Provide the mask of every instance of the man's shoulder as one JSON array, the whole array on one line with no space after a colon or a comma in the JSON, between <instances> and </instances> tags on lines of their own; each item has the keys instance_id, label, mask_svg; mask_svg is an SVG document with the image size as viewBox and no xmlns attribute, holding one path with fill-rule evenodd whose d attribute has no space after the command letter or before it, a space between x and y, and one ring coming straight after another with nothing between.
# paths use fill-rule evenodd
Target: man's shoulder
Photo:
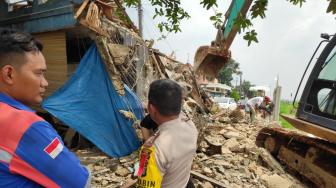
<instances>
[{"instance_id":1,"label":"man's shoulder","mask_svg":"<svg viewBox=\"0 0 336 188\"><path fill-rule=\"evenodd\" d=\"M192 120L192 119L186 116L187 117L181 118L181 126L187 127L185 128L190 130L189 131L193 132L191 133L195 133L197 134L198 132L195 124Z\"/></svg>"},{"instance_id":2,"label":"man's shoulder","mask_svg":"<svg viewBox=\"0 0 336 188\"><path fill-rule=\"evenodd\" d=\"M173 143L177 142L181 139L186 140L192 140L197 139L198 131L194 123L191 119L185 119L181 118L179 121L175 121L174 124L171 124L168 129L164 129L160 130L160 135L156 138L155 142L158 146L162 146L165 148L170 148L167 146ZM188 139L185 138L190 138Z\"/></svg>"},{"instance_id":3,"label":"man's shoulder","mask_svg":"<svg viewBox=\"0 0 336 188\"><path fill-rule=\"evenodd\" d=\"M0 115L1 113L0 120L0 131L2 138L10 138L10 140L16 140L16 142L19 142L20 138L29 130L34 126L38 126L39 128L44 130L43 127L48 128L52 126L40 117L33 112L17 109L6 104L2 103L0 103ZM1 138L0 141L2 140Z\"/></svg>"},{"instance_id":4,"label":"man's shoulder","mask_svg":"<svg viewBox=\"0 0 336 188\"><path fill-rule=\"evenodd\" d=\"M0 103L0 110L1 116L0 121L9 120L7 119L16 120L14 121L22 120L26 122L30 122L41 121L44 119L42 118L34 113L34 112L18 109L11 106L5 103Z\"/></svg>"}]
</instances>

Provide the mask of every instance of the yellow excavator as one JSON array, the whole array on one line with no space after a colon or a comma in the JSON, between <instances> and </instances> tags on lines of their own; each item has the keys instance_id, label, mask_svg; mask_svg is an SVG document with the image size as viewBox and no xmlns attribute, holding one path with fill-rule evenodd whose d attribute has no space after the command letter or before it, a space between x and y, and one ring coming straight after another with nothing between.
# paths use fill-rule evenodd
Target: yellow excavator
<instances>
[{"instance_id":1,"label":"yellow excavator","mask_svg":"<svg viewBox=\"0 0 336 188\"><path fill-rule=\"evenodd\" d=\"M297 108L297 112L295 116L282 116L295 127L304 132L290 131L280 128L263 128L256 137L256 144L260 147L264 147L287 168L288 171L293 172L302 178L312 186L332 188L336 187L336 35L321 34L322 39L311 58L299 85L298 92L308 68L322 44L326 44L318 59L317 60L303 91ZM234 26L234 20L239 16L245 16L253 0L233 0L228 10L225 15L225 20L223 26L218 29L216 39L212 42L211 46L200 46L195 54L194 69L197 75L203 75L215 77L231 57L231 53L229 49L238 30ZM295 106L295 98L293 104Z\"/></svg>"},{"instance_id":2,"label":"yellow excavator","mask_svg":"<svg viewBox=\"0 0 336 188\"><path fill-rule=\"evenodd\" d=\"M211 44L211 46L202 46L197 49L194 60L194 69L197 75L206 75L211 77L215 77L218 73L224 66L228 62L231 57L231 53L229 49L238 31L238 28L234 26L235 20L240 16L245 16L248 10L251 5L253 0L232 0L230 5L225 15L225 19L222 26L218 28L216 39Z\"/></svg>"},{"instance_id":3,"label":"yellow excavator","mask_svg":"<svg viewBox=\"0 0 336 188\"><path fill-rule=\"evenodd\" d=\"M257 136L256 143L258 146L266 148L270 153L286 166L288 170L294 172L312 185L318 187L336 187L336 35L321 34L322 40L316 49L304 73L294 99L293 105L295 105L295 99L308 68L321 44L326 44L323 50L318 58L307 81L298 104L296 115L292 116L287 115L283 117L295 127L309 134L298 132L289 131L279 128L263 128Z\"/></svg>"}]
</instances>

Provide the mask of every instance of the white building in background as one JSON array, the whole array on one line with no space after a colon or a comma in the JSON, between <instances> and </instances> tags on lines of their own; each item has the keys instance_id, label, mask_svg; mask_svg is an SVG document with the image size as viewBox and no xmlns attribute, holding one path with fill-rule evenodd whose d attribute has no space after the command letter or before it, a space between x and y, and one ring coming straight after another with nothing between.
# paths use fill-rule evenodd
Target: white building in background
<instances>
[{"instance_id":1,"label":"white building in background","mask_svg":"<svg viewBox=\"0 0 336 188\"><path fill-rule=\"evenodd\" d=\"M261 97L265 96L269 96L269 97L271 96L271 92L270 87L266 86L254 86L249 89L251 91L255 91L257 92L257 96L263 96Z\"/></svg>"},{"instance_id":2,"label":"white building in background","mask_svg":"<svg viewBox=\"0 0 336 188\"><path fill-rule=\"evenodd\" d=\"M228 96L232 89L231 88L231 87L225 84L217 83L210 83L206 84L201 84L201 87L209 94L213 97L215 97Z\"/></svg>"},{"instance_id":3,"label":"white building in background","mask_svg":"<svg viewBox=\"0 0 336 188\"><path fill-rule=\"evenodd\" d=\"M200 86L202 88L210 95L213 97L223 97L228 96L231 92L232 88L229 86L228 85L219 83L218 79L210 79L203 75L199 75L196 79L197 79L197 82Z\"/></svg>"}]
</instances>

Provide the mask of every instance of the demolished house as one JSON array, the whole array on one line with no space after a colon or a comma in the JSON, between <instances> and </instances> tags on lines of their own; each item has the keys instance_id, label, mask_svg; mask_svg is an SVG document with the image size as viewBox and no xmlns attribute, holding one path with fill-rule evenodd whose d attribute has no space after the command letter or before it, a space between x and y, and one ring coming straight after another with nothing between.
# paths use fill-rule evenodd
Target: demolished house
<instances>
[{"instance_id":1,"label":"demolished house","mask_svg":"<svg viewBox=\"0 0 336 188\"><path fill-rule=\"evenodd\" d=\"M240 111L228 112L219 112L211 116L209 112L214 113L218 110L206 94L197 83L195 75L195 68L188 64L184 64L152 48L151 42L146 42L138 35L136 27L132 23L125 12L120 1L116 0L82 0L64 1L40 0L28 1L24 4L18 4L13 1L0 1L0 27L23 30L31 33L43 43L44 47L43 53L47 61L48 71L46 76L49 83L47 98L40 107L35 107L38 113L55 126L67 146L77 146L83 136L90 141L105 154L92 147L87 150L76 150L76 154L81 158L81 162L92 170L93 186L104 187L128 186L134 184L134 179L129 185L125 181L131 179L134 162L138 155L137 150L140 145L139 121L144 117L148 86L154 80L162 78L169 78L177 81L185 89L185 100L183 108L183 112L193 120L199 131L198 150L192 169L192 176L197 179L196 184L202 187L228 187L228 185L264 187L269 183L269 178L284 179L283 171L278 170L278 166L272 166L268 169L257 165L260 161L259 155L261 151L253 145L258 126L248 127L244 118ZM264 154L263 163L270 163L269 155ZM225 51L224 60L230 55L229 51ZM212 58L210 49L201 54L209 54ZM198 62L209 59L204 56Z\"/></svg>"},{"instance_id":2,"label":"demolished house","mask_svg":"<svg viewBox=\"0 0 336 188\"><path fill-rule=\"evenodd\" d=\"M114 157L119 157L127 155L138 149L140 144L136 131L139 121L143 118L149 84L155 79L170 78L179 82L186 90L186 104L184 109L189 115L197 109L197 113L208 112L212 104L198 86L191 65L181 63L161 53L157 50L148 47L146 42L138 35L137 30L122 7L122 2L101 0L93 1L85 0L67 1L63 0L57 1L50 1L26 1L26 4L19 4L14 1L0 1L0 27L22 30L31 33L44 44L44 53L47 63L48 71L46 76L49 83L46 100L42 103L42 107L36 107L39 114L54 125L68 146L75 146L79 139L83 136L108 155Z\"/></svg>"}]
</instances>

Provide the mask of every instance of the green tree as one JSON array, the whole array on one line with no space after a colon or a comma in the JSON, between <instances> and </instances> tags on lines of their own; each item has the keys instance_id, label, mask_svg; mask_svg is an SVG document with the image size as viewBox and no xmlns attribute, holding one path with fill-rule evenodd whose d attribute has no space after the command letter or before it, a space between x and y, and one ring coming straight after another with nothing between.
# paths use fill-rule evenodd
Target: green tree
<instances>
[{"instance_id":1,"label":"green tree","mask_svg":"<svg viewBox=\"0 0 336 188\"><path fill-rule=\"evenodd\" d=\"M182 20L190 18L190 14L181 7L181 0L149 0L155 11L153 18L160 17L166 19L158 24L158 27L162 33L162 31L173 32L181 32L180 24ZM248 41L248 46L253 42L258 42L257 36L257 32L253 29L253 25L251 20L258 18L265 18L266 16L265 12L267 11L268 0L253 0L253 3L250 9L250 17L246 18L240 15L235 21L235 26L239 27L239 32L245 32L244 39ZM206 9L214 8L218 7L217 0L200 0L200 4ZM215 11L215 15L210 17L210 20L213 21L216 27L222 23L223 18L224 14L219 12ZM336 0L326 0L330 3L326 11L328 13L336 14ZM140 0L124 0L126 6L137 6ZM307 1L305 0L286 0L295 5L300 6Z\"/></svg>"},{"instance_id":2,"label":"green tree","mask_svg":"<svg viewBox=\"0 0 336 188\"><path fill-rule=\"evenodd\" d=\"M238 101L240 99L240 95L238 91L235 89L234 88L231 92L231 95L230 93L231 98L232 98L236 101Z\"/></svg>"},{"instance_id":3,"label":"green tree","mask_svg":"<svg viewBox=\"0 0 336 188\"><path fill-rule=\"evenodd\" d=\"M255 93L251 93L251 91L249 89L254 86L250 81L243 80L242 85L237 88L241 93L241 95L250 97L251 96Z\"/></svg>"},{"instance_id":4,"label":"green tree","mask_svg":"<svg viewBox=\"0 0 336 188\"><path fill-rule=\"evenodd\" d=\"M220 83L225 84L229 86L232 86L231 82L233 79L233 74L237 73L239 69L239 63L235 61L235 60L231 58L227 64L222 68L218 75L218 79Z\"/></svg>"}]
</instances>

